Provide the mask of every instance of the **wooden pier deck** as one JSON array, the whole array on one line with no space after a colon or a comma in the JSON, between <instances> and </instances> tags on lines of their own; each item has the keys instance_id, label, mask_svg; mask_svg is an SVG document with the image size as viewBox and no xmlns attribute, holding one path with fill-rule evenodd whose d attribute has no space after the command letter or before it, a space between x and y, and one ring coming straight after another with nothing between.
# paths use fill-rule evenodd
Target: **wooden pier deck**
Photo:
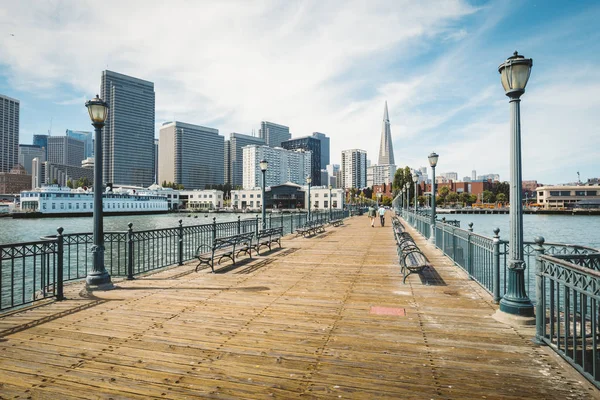
<instances>
[{"instance_id":1,"label":"wooden pier deck","mask_svg":"<svg viewBox=\"0 0 600 400\"><path fill-rule=\"evenodd\" d=\"M80 294L81 284L69 286L67 301L53 303L0 319L0 398L97 399L140 398L287 399L411 399L577 399L598 398L597 390L546 349L532 344L533 328L513 328L491 319L496 307L489 296L437 251L428 246L417 234L412 235L436 267L422 275L411 275L403 286L391 226L371 228L366 217L353 217L343 226L311 238L285 236L282 248L213 275L206 270L194 273L195 262L131 281L119 281L115 290Z\"/></svg>"}]
</instances>

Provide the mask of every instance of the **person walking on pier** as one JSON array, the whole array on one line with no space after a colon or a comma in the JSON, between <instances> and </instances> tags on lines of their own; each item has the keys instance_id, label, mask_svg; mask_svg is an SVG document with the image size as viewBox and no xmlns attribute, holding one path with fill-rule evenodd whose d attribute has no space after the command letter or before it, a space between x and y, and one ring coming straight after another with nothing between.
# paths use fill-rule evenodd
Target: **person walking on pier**
<instances>
[{"instance_id":1,"label":"person walking on pier","mask_svg":"<svg viewBox=\"0 0 600 400\"><path fill-rule=\"evenodd\" d=\"M380 205L378 212L379 210L380 223L382 227L384 226L385 222L385 211L386 213L385 207L381 206Z\"/></svg>"},{"instance_id":2,"label":"person walking on pier","mask_svg":"<svg viewBox=\"0 0 600 400\"><path fill-rule=\"evenodd\" d=\"M373 206L369 206L368 211L368 215L371 222L371 226L374 227L374 223L376 214L376 211L374 207Z\"/></svg>"}]
</instances>

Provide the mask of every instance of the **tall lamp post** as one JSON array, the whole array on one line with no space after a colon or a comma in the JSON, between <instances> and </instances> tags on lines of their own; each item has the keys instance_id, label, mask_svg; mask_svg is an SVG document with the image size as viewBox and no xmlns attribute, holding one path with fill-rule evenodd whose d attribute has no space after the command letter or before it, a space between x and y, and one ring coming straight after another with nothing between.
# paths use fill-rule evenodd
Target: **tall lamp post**
<instances>
[{"instance_id":1,"label":"tall lamp post","mask_svg":"<svg viewBox=\"0 0 600 400\"><path fill-rule=\"evenodd\" d=\"M419 178L419 176L416 172L413 176L413 180L415 189L414 198L414 211L416 217L417 211L417 185Z\"/></svg>"},{"instance_id":2,"label":"tall lamp post","mask_svg":"<svg viewBox=\"0 0 600 400\"><path fill-rule=\"evenodd\" d=\"M410 196L410 183L408 182L405 183L406 195L406 211L408 212L410 208L409 206Z\"/></svg>"},{"instance_id":3,"label":"tall lamp post","mask_svg":"<svg viewBox=\"0 0 600 400\"><path fill-rule=\"evenodd\" d=\"M329 185L329 219L331 222L332 218L332 185Z\"/></svg>"},{"instance_id":4,"label":"tall lamp post","mask_svg":"<svg viewBox=\"0 0 600 400\"><path fill-rule=\"evenodd\" d=\"M102 132L108 112L108 104L97 96L93 99L85 102L90 118L95 129L94 144L94 180L93 187L94 191L93 212L93 245L91 249L93 266L86 278L87 285L92 286L107 286L111 284L111 278L104 265L103 212L102 206L103 194L103 176L102 153Z\"/></svg>"},{"instance_id":5,"label":"tall lamp post","mask_svg":"<svg viewBox=\"0 0 600 400\"><path fill-rule=\"evenodd\" d=\"M428 157L430 165L432 169L432 174L431 197L431 210L430 233L429 242L435 245L435 236L436 214L436 193L435 170L439 156L439 155L434 152L432 152Z\"/></svg>"},{"instance_id":6,"label":"tall lamp post","mask_svg":"<svg viewBox=\"0 0 600 400\"><path fill-rule=\"evenodd\" d=\"M310 221L311 217L311 196L310 192L311 188L311 183L312 179L310 176L306 176L306 181L308 185L308 211L307 220Z\"/></svg>"},{"instance_id":7,"label":"tall lamp post","mask_svg":"<svg viewBox=\"0 0 600 400\"><path fill-rule=\"evenodd\" d=\"M268 166L268 161L264 159L259 163L262 174L262 185L261 189L262 203L262 230L266 230L266 200L265 196L266 188L266 173Z\"/></svg>"},{"instance_id":8,"label":"tall lamp post","mask_svg":"<svg viewBox=\"0 0 600 400\"><path fill-rule=\"evenodd\" d=\"M534 316L533 306L527 295L525 287L525 276L524 271L526 267L523 258L523 225L522 192L521 136L520 119L520 98L524 93L530 74L532 66L532 59L526 59L516 52L497 68L501 76L501 82L506 94L509 98L510 110L511 114L510 119L511 134L510 139L510 177L510 231L508 277L508 284L506 293L500 302L500 311L510 314L526 317Z\"/></svg>"}]
</instances>

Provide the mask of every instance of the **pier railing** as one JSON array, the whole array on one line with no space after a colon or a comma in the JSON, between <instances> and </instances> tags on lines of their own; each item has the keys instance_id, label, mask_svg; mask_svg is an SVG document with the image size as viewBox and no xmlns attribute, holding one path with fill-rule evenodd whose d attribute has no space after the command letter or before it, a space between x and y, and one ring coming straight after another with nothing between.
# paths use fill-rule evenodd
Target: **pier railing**
<instances>
[{"instance_id":1,"label":"pier railing","mask_svg":"<svg viewBox=\"0 0 600 400\"><path fill-rule=\"evenodd\" d=\"M39 241L0 245L0 312L6 312L46 298L63 298L63 282L84 279L92 268L92 255L90 251L93 244L93 233L63 233L63 229L59 228L56 235L42 237ZM217 223L215 217L210 224L184 226L182 219L177 227L136 231L132 223L128 224L128 230L104 233L105 258L105 267L111 276L131 279L135 276L172 265L180 265L195 258L197 248L201 245L210 243L215 238L250 232L258 232L262 227L262 221L260 217L242 219L238 216L237 221L223 222ZM280 214L268 214L265 223L266 227L283 227L284 234L291 233L307 222L307 213ZM348 216L348 211L339 210L311 212L311 220L326 223L333 219L340 219Z\"/></svg>"}]
</instances>

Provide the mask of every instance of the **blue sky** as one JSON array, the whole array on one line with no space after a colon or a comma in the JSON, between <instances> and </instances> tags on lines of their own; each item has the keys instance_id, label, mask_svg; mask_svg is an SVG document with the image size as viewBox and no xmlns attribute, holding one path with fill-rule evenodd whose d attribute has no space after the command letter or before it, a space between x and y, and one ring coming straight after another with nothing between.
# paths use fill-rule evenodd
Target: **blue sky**
<instances>
[{"instance_id":1,"label":"blue sky","mask_svg":"<svg viewBox=\"0 0 600 400\"><path fill-rule=\"evenodd\" d=\"M109 69L155 82L157 136L160 123L173 119L216 128L227 138L230 132L252 133L264 119L290 126L293 137L322 131L331 137L332 160L338 163L342 149L363 148L374 163L377 159L384 102L388 102L397 165L415 167L427 165L427 155L435 150L440 156L437 172L458 172L459 177L469 176L474 168L479 174L498 173L507 181L509 168L509 106L499 81L497 66L515 50L534 60L531 78L522 102L523 179L535 179L545 184L574 182L579 170L582 180L600 176L600 28L600 4L596 1L415 1L181 2L1 1L0 6L0 93L21 100L21 143L30 143L33 133L46 133L51 126L53 135L62 135L66 129L92 130L83 103L98 92L102 70Z\"/></svg>"}]
</instances>

